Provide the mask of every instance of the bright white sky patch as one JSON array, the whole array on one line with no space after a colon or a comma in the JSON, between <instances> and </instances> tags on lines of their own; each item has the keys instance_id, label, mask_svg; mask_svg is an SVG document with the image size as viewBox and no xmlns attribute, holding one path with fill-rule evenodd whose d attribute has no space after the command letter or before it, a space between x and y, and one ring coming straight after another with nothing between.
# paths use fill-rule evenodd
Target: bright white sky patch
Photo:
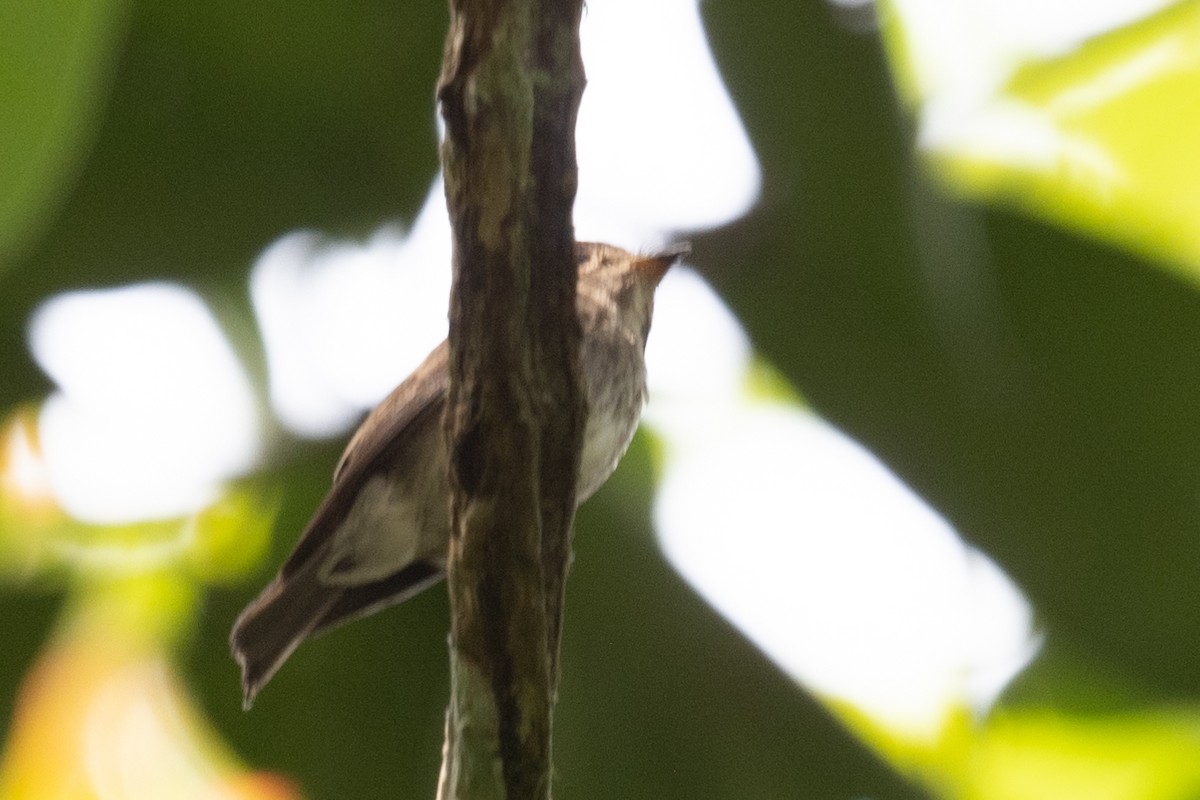
<instances>
[{"instance_id":1,"label":"bright white sky patch","mask_svg":"<svg viewBox=\"0 0 1200 800\"><path fill-rule=\"evenodd\" d=\"M749 341L739 322L703 278L685 265L677 265L668 272L656 293L654 317L646 351L649 402L643 417L656 431L678 446L703 441L715 418L744 399L744 381L750 356Z\"/></svg>"},{"instance_id":2,"label":"bright white sky patch","mask_svg":"<svg viewBox=\"0 0 1200 800\"><path fill-rule=\"evenodd\" d=\"M262 331L268 361L271 400L276 413L287 427L301 436L324 437L342 434L414 369L446 334L450 281L450 235L441 182L432 187L424 207L408 234L385 227L364 244L327 241L312 232L294 232L276 241L258 258L251 275L251 299Z\"/></svg>"},{"instance_id":3,"label":"bright white sky patch","mask_svg":"<svg viewBox=\"0 0 1200 800\"><path fill-rule=\"evenodd\" d=\"M248 381L211 313L193 292L175 285L157 283L107 290L70 292L50 299L35 314L28 330L34 359L59 387L40 411L39 436L50 479L61 505L76 518L99 523L116 523L184 515L212 501L222 481L253 466L258 450L256 409Z\"/></svg>"},{"instance_id":4,"label":"bright white sky patch","mask_svg":"<svg viewBox=\"0 0 1200 800\"><path fill-rule=\"evenodd\" d=\"M723 225L744 214L757 199L760 183L759 164L720 76L707 42L696 0L605 0L587 5L581 27L582 52L588 79L579 114L577 137L580 188L575 211L579 239L605 241L632 249L661 246L672 232L700 230Z\"/></svg>"},{"instance_id":5,"label":"bright white sky patch","mask_svg":"<svg viewBox=\"0 0 1200 800\"><path fill-rule=\"evenodd\" d=\"M660 289L647 357L651 383L646 422L665 444L664 472L655 503L655 526L668 559L697 591L788 673L820 695L850 702L896 732L934 736L948 711L964 705L985 711L1036 651L1031 608L996 564L963 543L951 527L865 449L799 406L746 398L749 346L734 317L702 279L687 271L669 275Z\"/></svg>"},{"instance_id":6,"label":"bright white sky patch","mask_svg":"<svg viewBox=\"0 0 1200 800\"><path fill-rule=\"evenodd\" d=\"M986 557L966 547L945 522L864 449L812 415L784 405L747 405L714 421L703 446L688 446L685 457L669 459L655 505L656 526L669 559L698 591L779 665L818 694L851 703L897 732L934 737L949 710L965 705L985 709L1035 652L1030 607L1013 585Z\"/></svg>"}]
</instances>

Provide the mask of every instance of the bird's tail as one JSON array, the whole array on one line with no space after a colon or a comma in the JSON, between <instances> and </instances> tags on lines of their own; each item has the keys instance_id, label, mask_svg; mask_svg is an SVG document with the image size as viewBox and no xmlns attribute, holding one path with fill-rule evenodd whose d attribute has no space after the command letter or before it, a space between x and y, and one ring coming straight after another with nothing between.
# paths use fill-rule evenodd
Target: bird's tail
<instances>
[{"instance_id":1,"label":"bird's tail","mask_svg":"<svg viewBox=\"0 0 1200 800\"><path fill-rule=\"evenodd\" d=\"M359 585L332 584L320 578L321 558L313 556L290 572L285 568L241 614L232 628L230 642L233 657L242 669L243 704L248 710L258 693L302 642L343 624L405 600L441 579L444 573L440 565L422 561L412 563L384 579Z\"/></svg>"},{"instance_id":2,"label":"bird's tail","mask_svg":"<svg viewBox=\"0 0 1200 800\"><path fill-rule=\"evenodd\" d=\"M321 622L337 603L342 593L338 588L324 585L317 579L315 565L287 576L278 575L241 614L231 630L230 643L232 654L242 671L243 707L249 709L258 693L297 647L317 630Z\"/></svg>"}]
</instances>

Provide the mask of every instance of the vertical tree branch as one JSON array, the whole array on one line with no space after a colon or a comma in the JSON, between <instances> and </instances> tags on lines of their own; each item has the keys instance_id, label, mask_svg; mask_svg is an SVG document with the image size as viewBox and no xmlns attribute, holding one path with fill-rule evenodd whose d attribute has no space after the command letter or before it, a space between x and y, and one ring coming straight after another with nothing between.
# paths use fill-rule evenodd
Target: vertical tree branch
<instances>
[{"instance_id":1,"label":"vertical tree branch","mask_svg":"<svg viewBox=\"0 0 1200 800\"><path fill-rule=\"evenodd\" d=\"M451 19L438 94L447 134L441 153L454 242L454 279L450 315L450 385L446 424L451 450L451 541L448 569L451 610L451 694L439 796L445 800L549 798L551 717L557 678L562 599L585 410L578 374L579 331L574 302L576 271L571 213L576 184L574 126L584 80L577 39L582 0L450 0Z\"/></svg>"}]
</instances>

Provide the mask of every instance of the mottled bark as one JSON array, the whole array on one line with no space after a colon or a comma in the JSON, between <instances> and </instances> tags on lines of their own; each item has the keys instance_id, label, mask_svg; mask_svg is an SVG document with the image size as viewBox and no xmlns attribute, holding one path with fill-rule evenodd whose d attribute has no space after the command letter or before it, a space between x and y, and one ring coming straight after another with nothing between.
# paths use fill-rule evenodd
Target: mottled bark
<instances>
[{"instance_id":1,"label":"mottled bark","mask_svg":"<svg viewBox=\"0 0 1200 800\"><path fill-rule=\"evenodd\" d=\"M576 185L574 126L584 80L577 39L582 0L451 0L451 22L437 94L447 129L442 158L454 243L454 278L450 314L450 384L446 423L451 445L451 541L448 570L451 611L451 695L439 797L448 800L544 800L550 796L551 721L557 678L563 588L575 502L575 482L586 412L578 376L578 328L574 300L576 278L571 211Z\"/></svg>"}]
</instances>

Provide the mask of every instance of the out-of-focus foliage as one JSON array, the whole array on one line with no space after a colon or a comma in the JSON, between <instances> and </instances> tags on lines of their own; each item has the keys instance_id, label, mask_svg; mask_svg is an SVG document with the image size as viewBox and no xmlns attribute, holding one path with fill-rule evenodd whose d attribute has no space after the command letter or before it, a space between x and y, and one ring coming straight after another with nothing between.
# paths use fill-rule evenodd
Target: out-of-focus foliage
<instances>
[{"instance_id":1,"label":"out-of-focus foliage","mask_svg":"<svg viewBox=\"0 0 1200 800\"><path fill-rule=\"evenodd\" d=\"M1144 258L1165 253L1190 272L1179 238L1194 234L1195 222L1169 195L1190 192L1190 96L1196 87L1190 62L1128 101L1145 108L1134 114L1120 94L1094 100L1098 124L1087 131L1105 145L1138 156L1122 189L1139 207L1106 206L1067 168L1037 173L1027 165L988 161L988 198L1015 194L1024 210L1094 231L1097 209L1118 217L1107 240L1136 243L1145 255L1111 248L1026 216L946 197L961 171L931 179L917 143L919 121L898 113L880 43L837 28L825 9L799 6L748 19L718 3L708 8L709 31L764 165L764 198L756 215L698 244L697 251L757 343L825 416L870 446L973 541L993 555L1031 597L1046 632L1045 651L1005 697L1001 715L965 726L948 740L920 746L860 727L897 761L949 796L1083 797L1098 779L1111 797L1191 797L1198 779L1184 755L1192 748L1197 717L1195 581L1200 574L1195 475L1200 391L1194 347L1199 307L1194 289ZM1112 67L1125 46L1186 41L1195 4L1185 4L1143 24L1016 74L1013 91L1065 85ZM976 153L948 152L961 163ZM977 182L962 187L980 198Z\"/></svg>"},{"instance_id":2,"label":"out-of-focus foliage","mask_svg":"<svg viewBox=\"0 0 1200 800\"><path fill-rule=\"evenodd\" d=\"M269 547L269 538L278 503L277 492L249 483L229 486L219 497L196 514L185 517L116 525L89 524L72 518L56 502L38 441L35 415L30 409L20 408L0 431L0 575L11 581L51 575L66 583L110 574L129 575L176 572L199 584L239 583L260 565Z\"/></svg>"},{"instance_id":3,"label":"out-of-focus foliage","mask_svg":"<svg viewBox=\"0 0 1200 800\"><path fill-rule=\"evenodd\" d=\"M144 577L78 593L62 627L29 672L17 696L16 710L0 766L0 795L11 800L128 798L151 797L196 798L219 796L249 800L286 800L300 796L282 777L242 770L199 712L169 661L160 628L165 619L179 619L179 587ZM141 618L134 622L128 619L130 612Z\"/></svg>"},{"instance_id":4,"label":"out-of-focus foliage","mask_svg":"<svg viewBox=\"0 0 1200 800\"><path fill-rule=\"evenodd\" d=\"M16 800L160 797L199 798L217 794L249 800L283 800L299 796L282 777L245 771L207 722L177 672L172 657L191 632L205 585L242 580L265 552L276 506L269 494L249 486L233 486L202 511L186 518L104 526L79 522L59 508L49 485L31 411L20 409L0 434L0 576L8 585L28 590L36 581L66 588L68 599L52 637L16 688L14 711L0 758L0 796Z\"/></svg>"},{"instance_id":5,"label":"out-of-focus foliage","mask_svg":"<svg viewBox=\"0 0 1200 800\"><path fill-rule=\"evenodd\" d=\"M0 270L11 264L43 232L72 186L72 182L89 150L108 94L110 74L116 60L127 11L127 0L52 0L36 3L6 3L0 10L0 53L4 53L0 79L0 93L7 111L0 119L0 138L6 156L0 160Z\"/></svg>"},{"instance_id":6,"label":"out-of-focus foliage","mask_svg":"<svg viewBox=\"0 0 1200 800\"><path fill-rule=\"evenodd\" d=\"M1200 263L1200 199L1195 190L1200 174L1192 133L1200 127L1200 64L1195 55L1200 44L1200 3L1180 1L1144 19L1097 36L1063 54L1023 60L1004 81L966 108L948 109L938 96L938 78L922 74L916 39L906 17L889 3L887 36L912 111L924 114L924 146L952 187L976 198L1005 201L1027 212L1137 250L1195 279Z\"/></svg>"},{"instance_id":7,"label":"out-of-focus foliage","mask_svg":"<svg viewBox=\"0 0 1200 800\"><path fill-rule=\"evenodd\" d=\"M898 102L881 39L845 28L823 3L706 1L708 37L763 164L763 201L746 221L696 239L694 261L725 294L759 349L818 411L876 452L971 541L993 555L1031 597L1046 634L1045 651L985 721L967 715L939 742L900 741L839 709L873 752L709 610L664 562L649 528L653 470L642 438L616 477L580 515L568 610L556 747L558 793L578 798L757 797L1170 798L1194 796L1200 637L1193 597L1200 580L1200 358L1200 300L1193 284L1145 259L1165 255L1192 268L1192 72L1141 84L1125 105L1092 104L1048 120L1111 151L1126 171L1119 203L1097 204L1085 181L1062 181L961 153L944 154L974 200L952 198L915 151L916 123ZM414 213L436 168L432 94L446 21L442 3L265 4L59 0L6 10L0 34L5 110L0 132L0 407L14 437L29 420L12 410L45 396L49 385L27 356L25 324L36 305L56 291L168 277L201 291L253 373L263 369L245 286L250 265L264 246L297 227L356 234ZM444 601L439 589L302 648L246 715L224 640L233 617L287 550L324 491L339 448L277 439L269 445L263 482L283 487L282 498L238 486L192 522L205 534L134 577L95 571L95 555L116 548L161 555L181 532L181 521L105 531L76 526L42 500L21 506L13 484L0 487L5 647L0 649L0 712L7 724L3 793L69 775L44 770L45 741L64 747L56 764L79 764L64 731L90 717L82 694L105 685L111 711L172 752L154 763L191 765L173 776L258 797L289 796L286 784L238 769L235 758L290 777L310 798L433 796L446 691ZM1193 29L1196 4L1186 3L1156 19L1016 75L1004 92L1047 114L1080 82ZM979 204L997 195L1018 197L1021 212ZM1111 232L1106 244L1055 226L1066 219L1074 229ZM277 507L276 535L265 558L262 534ZM46 586L72 586L65 608ZM184 721L185 736L163 729L164 718Z\"/></svg>"}]
</instances>

